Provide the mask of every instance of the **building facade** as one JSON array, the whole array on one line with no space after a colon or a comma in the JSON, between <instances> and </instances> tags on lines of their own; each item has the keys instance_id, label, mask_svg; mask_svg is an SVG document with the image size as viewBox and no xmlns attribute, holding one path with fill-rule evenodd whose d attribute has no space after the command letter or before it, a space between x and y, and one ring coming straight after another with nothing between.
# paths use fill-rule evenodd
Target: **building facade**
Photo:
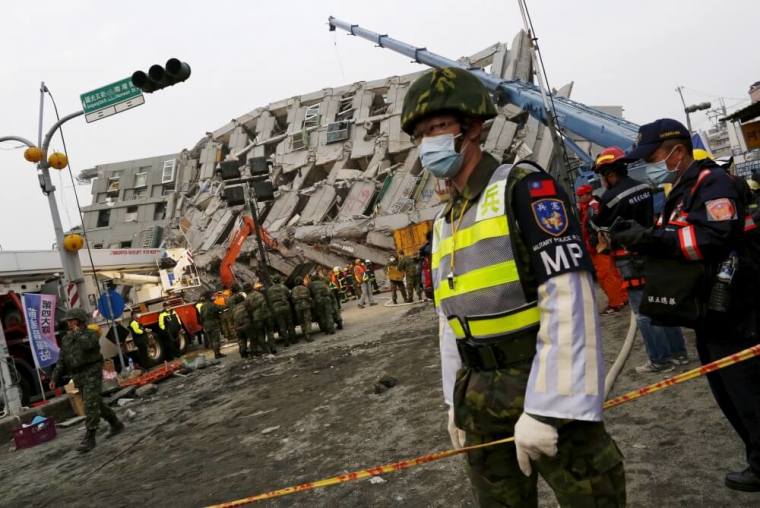
<instances>
[{"instance_id":1,"label":"building facade","mask_svg":"<svg viewBox=\"0 0 760 508\"><path fill-rule=\"evenodd\" d=\"M178 153L161 156L100 165L83 171L79 176L79 181L91 181L92 204L82 209L88 240L92 248L143 248L158 247L163 239L167 218L167 210L173 210L178 179Z\"/></svg>"}]
</instances>

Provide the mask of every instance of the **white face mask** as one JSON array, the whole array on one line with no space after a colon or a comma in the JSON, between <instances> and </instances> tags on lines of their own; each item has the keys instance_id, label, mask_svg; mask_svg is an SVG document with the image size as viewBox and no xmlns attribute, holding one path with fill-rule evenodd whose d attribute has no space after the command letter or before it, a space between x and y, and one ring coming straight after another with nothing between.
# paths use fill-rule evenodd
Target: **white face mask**
<instances>
[{"instance_id":1,"label":"white face mask","mask_svg":"<svg viewBox=\"0 0 760 508\"><path fill-rule=\"evenodd\" d=\"M462 134L442 134L436 136L424 137L420 145L419 152L419 156L423 167L438 178L452 178L458 173L462 163L462 155L456 151L455 144L455 139Z\"/></svg>"},{"instance_id":2,"label":"white face mask","mask_svg":"<svg viewBox=\"0 0 760 508\"><path fill-rule=\"evenodd\" d=\"M673 153L676 147L673 147L669 154L662 160L657 162L648 163L645 165L646 169L645 169L647 176L652 184L658 186L662 184L671 182L675 174L679 170L678 166L672 170L668 169L666 160L667 161Z\"/></svg>"}]
</instances>

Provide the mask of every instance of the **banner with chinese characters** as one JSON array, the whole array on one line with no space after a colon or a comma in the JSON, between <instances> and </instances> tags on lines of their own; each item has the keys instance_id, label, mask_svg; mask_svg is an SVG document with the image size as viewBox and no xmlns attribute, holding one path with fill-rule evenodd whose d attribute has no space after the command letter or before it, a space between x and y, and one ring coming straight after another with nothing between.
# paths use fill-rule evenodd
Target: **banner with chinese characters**
<instances>
[{"instance_id":1,"label":"banner with chinese characters","mask_svg":"<svg viewBox=\"0 0 760 508\"><path fill-rule=\"evenodd\" d=\"M55 337L55 318L56 296L45 294L23 294L22 298L29 339L35 362L38 368L45 368L58 362L60 350Z\"/></svg>"}]
</instances>

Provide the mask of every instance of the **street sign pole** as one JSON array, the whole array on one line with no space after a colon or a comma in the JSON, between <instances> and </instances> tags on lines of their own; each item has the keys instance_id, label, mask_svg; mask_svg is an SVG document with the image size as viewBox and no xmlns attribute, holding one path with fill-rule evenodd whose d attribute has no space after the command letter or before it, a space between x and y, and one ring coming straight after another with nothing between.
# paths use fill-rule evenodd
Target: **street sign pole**
<instances>
[{"instance_id":1,"label":"street sign pole","mask_svg":"<svg viewBox=\"0 0 760 508\"><path fill-rule=\"evenodd\" d=\"M133 85L131 78L126 78L80 95L81 102L84 110L86 122L90 123L138 106L145 103L144 97L141 91Z\"/></svg>"},{"instance_id":2,"label":"street sign pole","mask_svg":"<svg viewBox=\"0 0 760 508\"><path fill-rule=\"evenodd\" d=\"M122 371L124 371L126 365L124 359L121 344L115 322L114 310L112 304L110 295L111 291L105 283L103 285L105 291L103 294L105 297L106 306L108 311L108 319L110 323L110 327L117 346Z\"/></svg>"}]
</instances>

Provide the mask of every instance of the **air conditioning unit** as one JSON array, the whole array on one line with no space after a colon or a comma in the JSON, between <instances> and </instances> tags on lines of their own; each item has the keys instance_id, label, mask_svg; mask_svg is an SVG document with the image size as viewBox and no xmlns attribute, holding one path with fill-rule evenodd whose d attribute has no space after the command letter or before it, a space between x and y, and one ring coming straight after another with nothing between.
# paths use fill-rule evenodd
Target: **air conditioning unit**
<instances>
[{"instance_id":1,"label":"air conditioning unit","mask_svg":"<svg viewBox=\"0 0 760 508\"><path fill-rule=\"evenodd\" d=\"M346 121L342 121L338 122L334 122L328 125L327 129L326 142L328 144L348 140L350 133L350 123Z\"/></svg>"},{"instance_id":2,"label":"air conditioning unit","mask_svg":"<svg viewBox=\"0 0 760 508\"><path fill-rule=\"evenodd\" d=\"M245 204L245 199L243 187L240 185L236 185L238 186L225 187L223 194L223 198L227 203L228 206L233 206Z\"/></svg>"},{"instance_id":3,"label":"air conditioning unit","mask_svg":"<svg viewBox=\"0 0 760 508\"><path fill-rule=\"evenodd\" d=\"M130 213L125 213L124 220L126 222L137 222L138 218L138 214L137 212L134 212Z\"/></svg>"}]
</instances>

